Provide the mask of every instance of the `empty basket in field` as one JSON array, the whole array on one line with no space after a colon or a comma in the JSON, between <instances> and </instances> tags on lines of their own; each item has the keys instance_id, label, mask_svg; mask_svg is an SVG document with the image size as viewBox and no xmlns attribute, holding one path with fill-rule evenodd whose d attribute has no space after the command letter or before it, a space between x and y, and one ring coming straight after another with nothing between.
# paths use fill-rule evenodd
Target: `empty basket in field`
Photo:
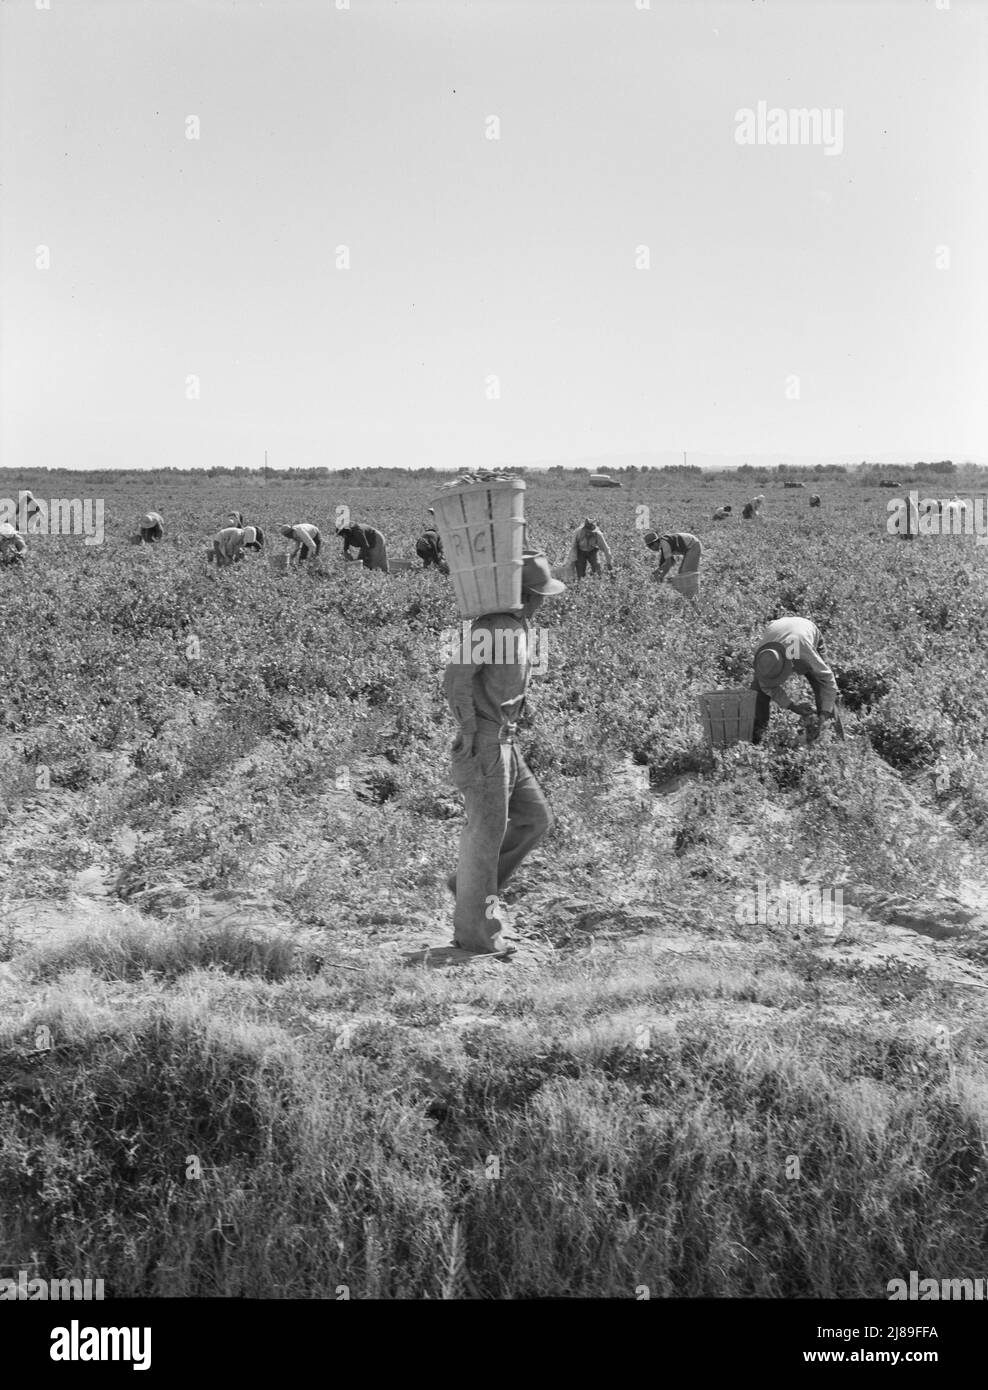
<instances>
[{"instance_id":1,"label":"empty basket in field","mask_svg":"<svg viewBox=\"0 0 988 1390\"><path fill-rule=\"evenodd\" d=\"M686 597L695 597L698 592L698 583L699 577L697 573L689 573L684 576L672 576L667 578L665 583Z\"/></svg>"},{"instance_id":2,"label":"empty basket in field","mask_svg":"<svg viewBox=\"0 0 988 1390\"><path fill-rule=\"evenodd\" d=\"M729 747L739 742L750 742L753 734L757 695L756 691L743 688L737 688L705 693L698 697L698 704L705 737L709 747L720 749Z\"/></svg>"},{"instance_id":3,"label":"empty basket in field","mask_svg":"<svg viewBox=\"0 0 988 1390\"><path fill-rule=\"evenodd\" d=\"M269 556L269 565L272 571L281 574L287 573L289 568L289 562L290 556L286 553L281 554L273 554Z\"/></svg>"},{"instance_id":4,"label":"empty basket in field","mask_svg":"<svg viewBox=\"0 0 988 1390\"><path fill-rule=\"evenodd\" d=\"M449 485L434 502L435 515L461 616L469 620L486 614L520 609L525 525L524 523L524 480L500 477Z\"/></svg>"}]
</instances>

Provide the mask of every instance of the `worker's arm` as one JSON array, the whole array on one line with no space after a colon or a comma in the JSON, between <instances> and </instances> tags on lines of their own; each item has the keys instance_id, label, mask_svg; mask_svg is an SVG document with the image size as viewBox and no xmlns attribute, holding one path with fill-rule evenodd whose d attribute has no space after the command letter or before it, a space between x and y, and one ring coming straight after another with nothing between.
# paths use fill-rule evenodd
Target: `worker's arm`
<instances>
[{"instance_id":1,"label":"worker's arm","mask_svg":"<svg viewBox=\"0 0 988 1390\"><path fill-rule=\"evenodd\" d=\"M657 578L661 581L672 567L674 560L674 556L670 546L664 540L660 546L660 551L661 563L658 570Z\"/></svg>"},{"instance_id":2,"label":"worker's arm","mask_svg":"<svg viewBox=\"0 0 988 1390\"><path fill-rule=\"evenodd\" d=\"M835 677L830 667L815 650L804 643L800 656L800 667L815 689L819 691L821 712L825 714L832 713L837 702L838 690Z\"/></svg>"},{"instance_id":3,"label":"worker's arm","mask_svg":"<svg viewBox=\"0 0 988 1390\"><path fill-rule=\"evenodd\" d=\"M468 659L451 662L447 669L445 685L448 702L457 721L466 752L472 754L475 746L474 742L477 729L477 715L473 697L473 681L478 667ZM469 652L463 651L460 655L469 657Z\"/></svg>"}]
</instances>

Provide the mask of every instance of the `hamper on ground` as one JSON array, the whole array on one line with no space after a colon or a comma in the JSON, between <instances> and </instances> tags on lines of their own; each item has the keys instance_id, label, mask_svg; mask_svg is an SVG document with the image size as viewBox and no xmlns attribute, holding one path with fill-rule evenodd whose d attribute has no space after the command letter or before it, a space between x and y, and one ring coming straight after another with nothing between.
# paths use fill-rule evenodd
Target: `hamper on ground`
<instances>
[{"instance_id":1,"label":"hamper on ground","mask_svg":"<svg viewBox=\"0 0 988 1390\"><path fill-rule=\"evenodd\" d=\"M709 746L716 749L727 748L739 742L750 742L753 734L757 694L754 690L740 688L709 692L698 696L698 704L705 737Z\"/></svg>"},{"instance_id":2,"label":"hamper on ground","mask_svg":"<svg viewBox=\"0 0 988 1390\"><path fill-rule=\"evenodd\" d=\"M525 484L522 479L497 479L451 485L434 501L434 511L451 580L462 618L473 619L486 614L520 609L525 525L523 512Z\"/></svg>"},{"instance_id":3,"label":"hamper on ground","mask_svg":"<svg viewBox=\"0 0 988 1390\"><path fill-rule=\"evenodd\" d=\"M679 575L668 577L665 582L685 597L695 597L698 592L698 585L699 575L694 572L679 576Z\"/></svg>"}]
</instances>

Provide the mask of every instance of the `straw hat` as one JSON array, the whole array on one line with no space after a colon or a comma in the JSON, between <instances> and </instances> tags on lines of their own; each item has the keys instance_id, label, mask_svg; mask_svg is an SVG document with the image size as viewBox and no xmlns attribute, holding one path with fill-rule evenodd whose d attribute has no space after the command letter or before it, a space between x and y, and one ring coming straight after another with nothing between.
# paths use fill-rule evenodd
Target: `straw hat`
<instances>
[{"instance_id":1,"label":"straw hat","mask_svg":"<svg viewBox=\"0 0 988 1390\"><path fill-rule=\"evenodd\" d=\"M646 547L653 548L660 538L657 532L653 530L647 530L642 537Z\"/></svg>"},{"instance_id":2,"label":"straw hat","mask_svg":"<svg viewBox=\"0 0 988 1390\"><path fill-rule=\"evenodd\" d=\"M522 590L546 596L558 594L566 590L566 585L552 576L551 568L547 557L543 552L525 551L523 555Z\"/></svg>"},{"instance_id":3,"label":"straw hat","mask_svg":"<svg viewBox=\"0 0 988 1390\"><path fill-rule=\"evenodd\" d=\"M754 668L756 677L760 685L770 690L782 686L792 673L793 663L787 656L783 643L770 642L762 645L756 652L754 658Z\"/></svg>"},{"instance_id":4,"label":"straw hat","mask_svg":"<svg viewBox=\"0 0 988 1390\"><path fill-rule=\"evenodd\" d=\"M14 527L9 523L0 523L0 537L5 538L17 537L18 533Z\"/></svg>"}]
</instances>

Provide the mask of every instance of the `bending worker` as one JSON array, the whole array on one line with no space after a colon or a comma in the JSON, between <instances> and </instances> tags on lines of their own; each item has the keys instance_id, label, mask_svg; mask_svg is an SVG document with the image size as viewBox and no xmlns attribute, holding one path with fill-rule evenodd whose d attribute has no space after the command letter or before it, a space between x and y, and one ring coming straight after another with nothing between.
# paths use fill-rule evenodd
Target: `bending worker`
<instances>
[{"instance_id":1,"label":"bending worker","mask_svg":"<svg viewBox=\"0 0 988 1390\"><path fill-rule=\"evenodd\" d=\"M257 529L252 527L227 526L219 531L212 539L210 552L207 556L207 561L214 561L218 567L223 567L245 559L245 548L257 549Z\"/></svg>"},{"instance_id":2,"label":"bending worker","mask_svg":"<svg viewBox=\"0 0 988 1390\"><path fill-rule=\"evenodd\" d=\"M491 614L472 621L469 644L446 668L443 692L460 727L452 746L452 780L465 799L466 823L461 839L456 873L446 883L456 897L454 913L454 945L475 952L488 953L507 949L503 934L508 925L499 895L513 873L553 826L553 818L542 791L515 744L517 723L524 706L532 669L530 621L546 597L562 592L566 586L552 577L546 555L526 550L522 575L522 611Z\"/></svg>"},{"instance_id":3,"label":"bending worker","mask_svg":"<svg viewBox=\"0 0 988 1390\"><path fill-rule=\"evenodd\" d=\"M443 573L449 574L448 566L445 560L442 542L438 531L434 525L430 524L416 542L415 547L417 555L423 560L423 568L437 567Z\"/></svg>"},{"instance_id":4,"label":"bending worker","mask_svg":"<svg viewBox=\"0 0 988 1390\"><path fill-rule=\"evenodd\" d=\"M599 555L603 554L606 561L608 572L612 572L613 568L612 554L605 538L596 521L588 517L577 530L574 536L567 563L574 566L577 580L581 579L586 575L588 563L592 573L597 574L601 572Z\"/></svg>"},{"instance_id":5,"label":"bending worker","mask_svg":"<svg viewBox=\"0 0 988 1390\"><path fill-rule=\"evenodd\" d=\"M245 541L245 548L257 552L262 549L264 542L264 535L260 527L246 527L242 512L235 511L230 513L227 519L227 527L232 527L242 530L249 530L253 532L254 538L250 541Z\"/></svg>"},{"instance_id":6,"label":"bending worker","mask_svg":"<svg viewBox=\"0 0 988 1390\"><path fill-rule=\"evenodd\" d=\"M791 710L802 718L808 742L816 741L825 727L834 722L838 688L832 670L822 657L824 642L819 630L811 620L794 616L786 616L775 620L765 628L754 654L754 679L750 688L758 692L752 742L759 744L770 720L772 704ZM805 676L813 690L816 709L807 702L794 702L790 700L785 687L793 672Z\"/></svg>"},{"instance_id":7,"label":"bending worker","mask_svg":"<svg viewBox=\"0 0 988 1390\"><path fill-rule=\"evenodd\" d=\"M691 533L671 533L660 535L654 531L647 531L643 537L646 547L660 556L660 564L653 574L653 578L658 582L664 581L677 556L681 557L676 577L680 577L698 572L702 550L700 540Z\"/></svg>"},{"instance_id":8,"label":"bending worker","mask_svg":"<svg viewBox=\"0 0 988 1390\"><path fill-rule=\"evenodd\" d=\"M359 552L355 558L363 563L364 567L371 570L378 570L389 573L389 566L386 543L383 534L375 528L366 524L355 524L337 529L337 535L342 538L344 559L351 560L350 549L355 547Z\"/></svg>"},{"instance_id":9,"label":"bending worker","mask_svg":"<svg viewBox=\"0 0 988 1390\"><path fill-rule=\"evenodd\" d=\"M27 552L27 545L22 534L9 523L1 523L0 528L0 565L6 566L20 564L25 560Z\"/></svg>"},{"instance_id":10,"label":"bending worker","mask_svg":"<svg viewBox=\"0 0 988 1390\"><path fill-rule=\"evenodd\" d=\"M314 560L319 554L321 547L321 534L315 525L307 523L285 525L281 529L282 536L293 542L288 553L289 568L294 563L299 565L308 560Z\"/></svg>"},{"instance_id":11,"label":"bending worker","mask_svg":"<svg viewBox=\"0 0 988 1390\"><path fill-rule=\"evenodd\" d=\"M161 540L164 535L164 524L161 515L156 512L152 511L143 516L139 524L139 535L141 543L149 544Z\"/></svg>"}]
</instances>

